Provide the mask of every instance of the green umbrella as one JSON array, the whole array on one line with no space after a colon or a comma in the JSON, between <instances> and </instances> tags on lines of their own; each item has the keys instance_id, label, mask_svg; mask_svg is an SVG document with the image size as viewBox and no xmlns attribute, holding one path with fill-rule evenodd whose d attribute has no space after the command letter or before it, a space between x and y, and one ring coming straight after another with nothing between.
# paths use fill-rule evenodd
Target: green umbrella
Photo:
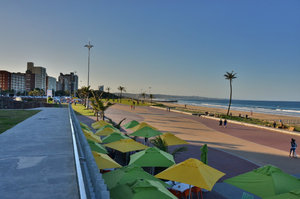
<instances>
[{"instance_id":1,"label":"green umbrella","mask_svg":"<svg viewBox=\"0 0 300 199\"><path fill-rule=\"evenodd\" d=\"M148 138L160 135L162 135L162 133L150 127L146 126L138 130L131 134L129 135L134 136L136 136Z\"/></svg>"},{"instance_id":2,"label":"green umbrella","mask_svg":"<svg viewBox=\"0 0 300 199\"><path fill-rule=\"evenodd\" d=\"M93 141L89 140L87 140L89 145L91 149L91 151L95 151L99 153L103 153L106 154L108 153L104 146L101 145Z\"/></svg>"},{"instance_id":3,"label":"green umbrella","mask_svg":"<svg viewBox=\"0 0 300 199\"><path fill-rule=\"evenodd\" d=\"M102 139L102 143L109 143L117 141L123 139L128 139L130 138L120 133L114 132L113 133L109 135Z\"/></svg>"},{"instance_id":4,"label":"green umbrella","mask_svg":"<svg viewBox=\"0 0 300 199\"><path fill-rule=\"evenodd\" d=\"M122 127L126 127L124 128L128 129L132 128L138 125L140 123L137 121L133 120L127 123Z\"/></svg>"},{"instance_id":5,"label":"green umbrella","mask_svg":"<svg viewBox=\"0 0 300 199\"><path fill-rule=\"evenodd\" d=\"M109 124L108 124L106 125L105 125L98 129L97 130L96 132L103 130L106 128L110 128L116 131L117 132L120 130L116 128Z\"/></svg>"},{"instance_id":6,"label":"green umbrella","mask_svg":"<svg viewBox=\"0 0 300 199\"><path fill-rule=\"evenodd\" d=\"M228 183L254 194L262 198L274 196L280 194L286 193L290 191L294 190L300 187L300 180L282 171L278 168L270 165L265 166L251 171L226 180L224 182Z\"/></svg>"},{"instance_id":7,"label":"green umbrella","mask_svg":"<svg viewBox=\"0 0 300 199\"><path fill-rule=\"evenodd\" d=\"M85 124L81 122L80 123L81 128L91 131L91 130L88 125Z\"/></svg>"},{"instance_id":8,"label":"green umbrella","mask_svg":"<svg viewBox=\"0 0 300 199\"><path fill-rule=\"evenodd\" d=\"M155 147L151 147L144 150L134 154L130 156L130 160L129 165L134 164L143 167L168 167L174 165L175 163L174 159L172 155L159 149Z\"/></svg>"},{"instance_id":9,"label":"green umbrella","mask_svg":"<svg viewBox=\"0 0 300 199\"><path fill-rule=\"evenodd\" d=\"M143 179L138 179L131 183L127 183L125 184L119 185L110 190L110 193L111 199L151 199L155 198L160 199L177 199L177 197L175 196L159 183L155 181Z\"/></svg>"},{"instance_id":10,"label":"green umbrella","mask_svg":"<svg viewBox=\"0 0 300 199\"><path fill-rule=\"evenodd\" d=\"M294 190L287 193L281 194L278 195L265 198L263 199L300 199L300 189L296 189L298 190Z\"/></svg>"},{"instance_id":11,"label":"green umbrella","mask_svg":"<svg viewBox=\"0 0 300 199\"><path fill-rule=\"evenodd\" d=\"M155 181L160 182L163 186L168 187L169 187L169 185L151 175L143 170L142 168L135 165L129 165L131 166L126 166L116 170L103 174L102 176L105 181L106 184L109 190L110 189L114 188L117 185L122 184L131 183L138 179L146 179Z\"/></svg>"},{"instance_id":12,"label":"green umbrella","mask_svg":"<svg viewBox=\"0 0 300 199\"><path fill-rule=\"evenodd\" d=\"M201 161L205 164L209 163L208 162L207 153L208 151L207 144L205 144L201 147L200 151L201 149Z\"/></svg>"}]
</instances>

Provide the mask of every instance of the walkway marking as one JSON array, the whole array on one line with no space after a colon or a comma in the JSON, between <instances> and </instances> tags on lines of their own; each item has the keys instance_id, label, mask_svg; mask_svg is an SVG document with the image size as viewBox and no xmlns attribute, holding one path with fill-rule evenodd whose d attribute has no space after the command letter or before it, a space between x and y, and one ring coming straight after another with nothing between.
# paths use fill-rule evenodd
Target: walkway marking
<instances>
[{"instance_id":1,"label":"walkway marking","mask_svg":"<svg viewBox=\"0 0 300 199\"><path fill-rule=\"evenodd\" d=\"M22 169L32 167L38 164L44 159L45 159L46 156L36 156L34 157L18 157L19 160L17 164L17 169Z\"/></svg>"}]
</instances>

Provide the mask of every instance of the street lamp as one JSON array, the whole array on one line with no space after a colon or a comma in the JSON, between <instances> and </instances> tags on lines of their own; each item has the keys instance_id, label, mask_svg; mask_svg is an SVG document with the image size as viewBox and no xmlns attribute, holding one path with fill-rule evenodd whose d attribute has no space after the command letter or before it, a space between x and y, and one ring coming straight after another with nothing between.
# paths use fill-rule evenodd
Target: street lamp
<instances>
[{"instance_id":1,"label":"street lamp","mask_svg":"<svg viewBox=\"0 0 300 199\"><path fill-rule=\"evenodd\" d=\"M90 61L90 49L94 46L90 44L90 41L89 44L88 44L83 47L87 47L88 49L88 74L87 87L89 86L89 75Z\"/></svg>"},{"instance_id":2,"label":"street lamp","mask_svg":"<svg viewBox=\"0 0 300 199\"><path fill-rule=\"evenodd\" d=\"M83 47L87 47L88 49L88 74L87 87L89 87L89 75L90 61L90 49L94 46L90 44L90 41L89 44L88 44ZM89 109L89 99L88 101L89 97L88 95L87 97L87 106L86 104L87 107L85 108Z\"/></svg>"}]
</instances>

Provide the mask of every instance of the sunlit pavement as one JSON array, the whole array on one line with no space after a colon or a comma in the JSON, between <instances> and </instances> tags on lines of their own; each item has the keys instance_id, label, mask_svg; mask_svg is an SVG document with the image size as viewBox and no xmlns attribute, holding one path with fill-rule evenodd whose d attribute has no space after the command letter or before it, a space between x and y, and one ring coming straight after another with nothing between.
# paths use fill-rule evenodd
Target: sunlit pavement
<instances>
[{"instance_id":1,"label":"sunlit pavement","mask_svg":"<svg viewBox=\"0 0 300 199\"><path fill-rule=\"evenodd\" d=\"M8 130L0 135L0 199L23 198L63 199L70 198L74 199L79 198L78 191L72 143L70 124L68 113L68 109L64 108L42 108L42 111L20 123L14 127Z\"/></svg>"}]
</instances>

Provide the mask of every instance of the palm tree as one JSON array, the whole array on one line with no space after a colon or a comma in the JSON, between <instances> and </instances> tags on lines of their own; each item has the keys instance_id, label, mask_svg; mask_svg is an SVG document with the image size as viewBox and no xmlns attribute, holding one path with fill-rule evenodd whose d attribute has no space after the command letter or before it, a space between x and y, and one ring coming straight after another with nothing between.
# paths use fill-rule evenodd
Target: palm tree
<instances>
[{"instance_id":1,"label":"palm tree","mask_svg":"<svg viewBox=\"0 0 300 199\"><path fill-rule=\"evenodd\" d=\"M182 152L187 151L187 147L179 147L175 149L174 150L172 153L168 150L168 147L165 141L158 136L159 137L155 137L157 138L151 140L151 143L156 147L163 151L164 151L173 155L175 159L175 157L176 155Z\"/></svg>"},{"instance_id":2,"label":"palm tree","mask_svg":"<svg viewBox=\"0 0 300 199\"><path fill-rule=\"evenodd\" d=\"M105 117L104 113L110 106L115 105L109 102L106 103L102 102L102 97L101 99L102 94L102 92L100 96L95 95L95 94L92 90L93 98L91 100L91 104L93 108L94 112L95 111L97 118L97 122L98 120L98 114L100 113L102 119L103 121Z\"/></svg>"},{"instance_id":3,"label":"palm tree","mask_svg":"<svg viewBox=\"0 0 300 199\"><path fill-rule=\"evenodd\" d=\"M144 103L145 101L145 99L147 94L144 92L143 92L139 95L142 95L140 96L144 98Z\"/></svg>"},{"instance_id":4,"label":"palm tree","mask_svg":"<svg viewBox=\"0 0 300 199\"><path fill-rule=\"evenodd\" d=\"M106 88L108 95L110 92L111 88L109 87Z\"/></svg>"},{"instance_id":5,"label":"palm tree","mask_svg":"<svg viewBox=\"0 0 300 199\"><path fill-rule=\"evenodd\" d=\"M229 80L230 82L230 96L228 109L227 113L227 117L229 114L231 105L232 97L232 80L238 77L235 75L238 73L234 73L234 72L233 70L230 74L230 72L226 72L224 75L225 79Z\"/></svg>"},{"instance_id":6,"label":"palm tree","mask_svg":"<svg viewBox=\"0 0 300 199\"><path fill-rule=\"evenodd\" d=\"M109 98L109 96L111 88L109 87L106 88L107 92L107 101Z\"/></svg>"},{"instance_id":7,"label":"palm tree","mask_svg":"<svg viewBox=\"0 0 300 199\"><path fill-rule=\"evenodd\" d=\"M121 102L122 96L122 92L126 92L125 87L121 86L120 87L119 85L118 90L120 90L120 104Z\"/></svg>"},{"instance_id":8,"label":"palm tree","mask_svg":"<svg viewBox=\"0 0 300 199\"><path fill-rule=\"evenodd\" d=\"M88 110L88 100L90 92L91 92L90 87L90 86L86 87L82 87L81 90L82 95L84 98L84 104Z\"/></svg>"},{"instance_id":9,"label":"palm tree","mask_svg":"<svg viewBox=\"0 0 300 199\"><path fill-rule=\"evenodd\" d=\"M152 104L153 96L153 94L151 94L149 95L150 99L150 103Z\"/></svg>"}]
</instances>

